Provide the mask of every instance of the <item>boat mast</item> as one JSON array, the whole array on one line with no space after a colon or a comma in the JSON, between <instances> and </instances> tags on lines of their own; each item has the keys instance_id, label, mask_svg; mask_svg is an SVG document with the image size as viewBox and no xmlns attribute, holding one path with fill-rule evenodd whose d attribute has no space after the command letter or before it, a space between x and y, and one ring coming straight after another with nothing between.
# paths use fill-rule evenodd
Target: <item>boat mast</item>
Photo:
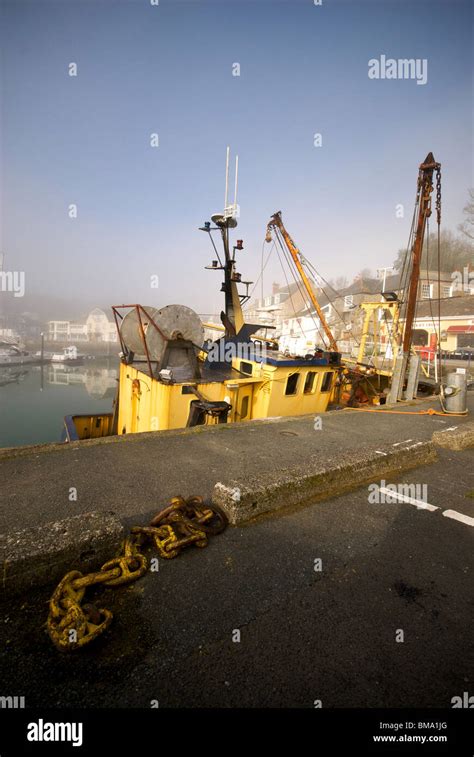
<instances>
[{"instance_id":1,"label":"boat mast","mask_svg":"<svg viewBox=\"0 0 474 757\"><path fill-rule=\"evenodd\" d=\"M240 281L240 274L235 271L235 251L244 249L242 240L238 240L230 253L229 230L237 226L238 207L237 202L238 176L238 156L236 157L235 170L234 203L228 205L229 176L229 162L230 148L227 146L225 186L224 209L223 213L214 214L210 219L220 231L224 250L224 262L222 263L214 245L214 247L219 263L219 266L216 260L210 268L224 271L224 281L222 285L222 290L225 295L225 312L221 312L221 320L225 328L226 336L231 337L239 333L244 324L244 320L241 303L241 297L237 289L237 285ZM212 230L207 222L202 229L210 234Z\"/></svg>"},{"instance_id":2,"label":"boat mast","mask_svg":"<svg viewBox=\"0 0 474 757\"><path fill-rule=\"evenodd\" d=\"M433 173L435 169L439 177L441 164L436 162L431 151L420 166L419 171L417 190L417 201L418 213L414 240L411 252L412 262L412 268L407 303L403 341L403 353L409 353L413 334L413 324L415 316L418 287L420 275L420 268L426 223L431 214L431 194L433 190ZM439 208L438 214L439 221Z\"/></svg>"},{"instance_id":3,"label":"boat mast","mask_svg":"<svg viewBox=\"0 0 474 757\"><path fill-rule=\"evenodd\" d=\"M288 233L283 223L280 210L272 216L267 228L276 227L281 234L286 245L296 266L306 290L315 309L330 345L331 350L337 352L338 350L337 344L327 322L320 305L317 299L310 281L304 270L301 260L302 254Z\"/></svg>"},{"instance_id":4,"label":"boat mast","mask_svg":"<svg viewBox=\"0 0 474 757\"><path fill-rule=\"evenodd\" d=\"M431 194L433 190L433 172L436 171L437 188L436 201L437 221L439 229L441 214L441 164L436 162L431 151L419 167L415 208L413 222L414 234L409 253L411 257L411 265L410 278L406 303L403 338L400 334L398 342L402 344L402 351L398 353L395 361L390 389L387 399L387 403L395 403L402 398L407 399L413 399L417 396L418 378L421 360L419 355L410 354L413 335L413 326L415 318L422 252L425 232L427 221L431 214ZM399 286L404 286L402 281Z\"/></svg>"}]
</instances>

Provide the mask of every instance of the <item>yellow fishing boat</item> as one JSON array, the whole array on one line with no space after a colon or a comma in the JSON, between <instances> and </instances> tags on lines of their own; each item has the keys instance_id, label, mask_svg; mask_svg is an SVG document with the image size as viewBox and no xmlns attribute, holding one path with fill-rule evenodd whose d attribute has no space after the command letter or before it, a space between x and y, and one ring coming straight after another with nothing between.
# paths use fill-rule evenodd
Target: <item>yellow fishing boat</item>
<instances>
[{"instance_id":1,"label":"yellow fishing boat","mask_svg":"<svg viewBox=\"0 0 474 757\"><path fill-rule=\"evenodd\" d=\"M237 253L244 249L241 238L231 245L230 234L237 226L238 211L237 198L238 158L236 162L234 202L228 205L229 149L227 155L224 212L213 215L200 229L209 236L216 257L207 268L221 272L225 305L221 313L222 335L214 341L205 339L205 326L198 315L187 306L174 304L159 308L137 304L112 306L121 346L118 390L112 414L66 416L63 438L68 441L106 436L184 428L202 425L244 422L250 420L324 413L331 402L336 405L378 404L416 396L420 360L410 352L420 260L426 221L431 212L432 175L441 168L430 153L419 170L412 242L408 250L410 279L403 336L399 324L401 302L388 296L385 302L364 303L365 317L358 360L341 362L341 355L305 269L307 262L285 228L280 212L273 214L267 227L267 242L274 236L285 252L288 262L311 301L324 345L301 357L289 357L279 351L277 341L261 335L262 324L245 323L242 306L249 298L248 289L251 282L243 281L237 269ZM392 358L390 366L364 362L364 345L372 322L374 340L378 322L375 314L380 311L391 319L390 343ZM213 235L219 236L222 249L220 256ZM440 214L440 190L438 186L437 204L438 222Z\"/></svg>"},{"instance_id":2,"label":"yellow fishing boat","mask_svg":"<svg viewBox=\"0 0 474 757\"><path fill-rule=\"evenodd\" d=\"M183 305L170 305L160 308L138 304L112 306L121 346L118 394L113 413L93 416L68 416L65 420L65 437L67 441L118 434L158 431L203 425L240 422L255 419L323 412L327 409L337 376L341 369L341 357L334 343L334 349L321 349L300 359L291 359L279 352L273 340L255 337L262 325L245 323L241 305L248 300L248 282L242 282L236 267L236 254L243 249L242 239L231 246L230 233L237 225L237 163L234 203L227 205L227 188L224 212L214 215L201 229L210 236L216 256L209 269L222 272L225 305L221 315L223 334L214 342L204 341L204 324L195 312ZM220 257L213 238L214 233L221 239L222 252ZM238 284L246 285L246 294L239 293ZM228 163L227 159L226 188L228 184Z\"/></svg>"}]
</instances>

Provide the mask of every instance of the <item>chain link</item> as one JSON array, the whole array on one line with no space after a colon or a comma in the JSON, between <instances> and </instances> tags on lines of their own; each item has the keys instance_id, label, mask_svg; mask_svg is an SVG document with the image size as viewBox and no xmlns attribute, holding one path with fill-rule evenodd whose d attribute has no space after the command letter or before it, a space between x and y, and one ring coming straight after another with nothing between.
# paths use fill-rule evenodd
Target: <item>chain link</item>
<instances>
[{"instance_id":1,"label":"chain link","mask_svg":"<svg viewBox=\"0 0 474 757\"><path fill-rule=\"evenodd\" d=\"M141 551L152 541L162 558L171 559L177 556L183 548L192 544L202 548L207 546L209 536L223 532L228 522L225 513L215 506L204 505L202 497L194 496L185 499L181 496L172 498L170 505L155 516L149 526L134 526L124 542L123 554L108 561L97 571L84 575L79 571L72 571L66 574L55 590L50 600L47 627L51 640L60 651L71 651L83 647L101 635L111 624L113 617L111 612L92 603L82 605L86 589L92 586L101 585L112 587L122 586L135 581L146 573L148 566L147 558Z\"/></svg>"},{"instance_id":2,"label":"chain link","mask_svg":"<svg viewBox=\"0 0 474 757\"><path fill-rule=\"evenodd\" d=\"M436 170L436 202L437 220L437 224L440 225L441 223L441 168L439 164Z\"/></svg>"}]
</instances>

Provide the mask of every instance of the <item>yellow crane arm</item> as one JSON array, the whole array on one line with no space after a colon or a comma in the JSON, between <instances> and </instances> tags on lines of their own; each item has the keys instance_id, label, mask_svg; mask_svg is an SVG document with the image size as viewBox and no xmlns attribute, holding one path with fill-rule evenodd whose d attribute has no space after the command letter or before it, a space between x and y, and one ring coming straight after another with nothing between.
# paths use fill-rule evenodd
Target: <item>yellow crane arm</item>
<instances>
[{"instance_id":1,"label":"yellow crane arm","mask_svg":"<svg viewBox=\"0 0 474 757\"><path fill-rule=\"evenodd\" d=\"M336 342L317 299L310 281L301 263L301 253L288 233L283 223L281 215L281 210L273 215L267 227L274 226L278 228L282 236L296 266L306 290L318 316L329 343L331 351L339 351Z\"/></svg>"}]
</instances>

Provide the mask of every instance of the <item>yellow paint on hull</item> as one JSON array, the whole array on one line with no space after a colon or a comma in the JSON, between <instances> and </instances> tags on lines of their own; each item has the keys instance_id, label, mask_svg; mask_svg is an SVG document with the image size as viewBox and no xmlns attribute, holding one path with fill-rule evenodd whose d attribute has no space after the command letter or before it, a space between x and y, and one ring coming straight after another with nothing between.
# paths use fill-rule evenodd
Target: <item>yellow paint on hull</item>
<instances>
[{"instance_id":1,"label":"yellow paint on hull","mask_svg":"<svg viewBox=\"0 0 474 757\"><path fill-rule=\"evenodd\" d=\"M118 423L118 434L176 429L186 427L192 401L198 399L192 390L194 386L207 401L227 401L232 406L227 422L236 422L270 417L293 416L313 413L317 414L326 411L338 368L330 366L297 366L291 368L246 361L246 372L252 365L252 375L223 381L164 384L131 365L121 364ZM235 360L233 367L241 371L240 360ZM206 416L206 423L217 423L216 419Z\"/></svg>"},{"instance_id":2,"label":"yellow paint on hull","mask_svg":"<svg viewBox=\"0 0 474 757\"><path fill-rule=\"evenodd\" d=\"M113 413L106 413L104 414L67 416L65 420L65 437L67 441L98 438L111 435L113 432Z\"/></svg>"}]
</instances>

